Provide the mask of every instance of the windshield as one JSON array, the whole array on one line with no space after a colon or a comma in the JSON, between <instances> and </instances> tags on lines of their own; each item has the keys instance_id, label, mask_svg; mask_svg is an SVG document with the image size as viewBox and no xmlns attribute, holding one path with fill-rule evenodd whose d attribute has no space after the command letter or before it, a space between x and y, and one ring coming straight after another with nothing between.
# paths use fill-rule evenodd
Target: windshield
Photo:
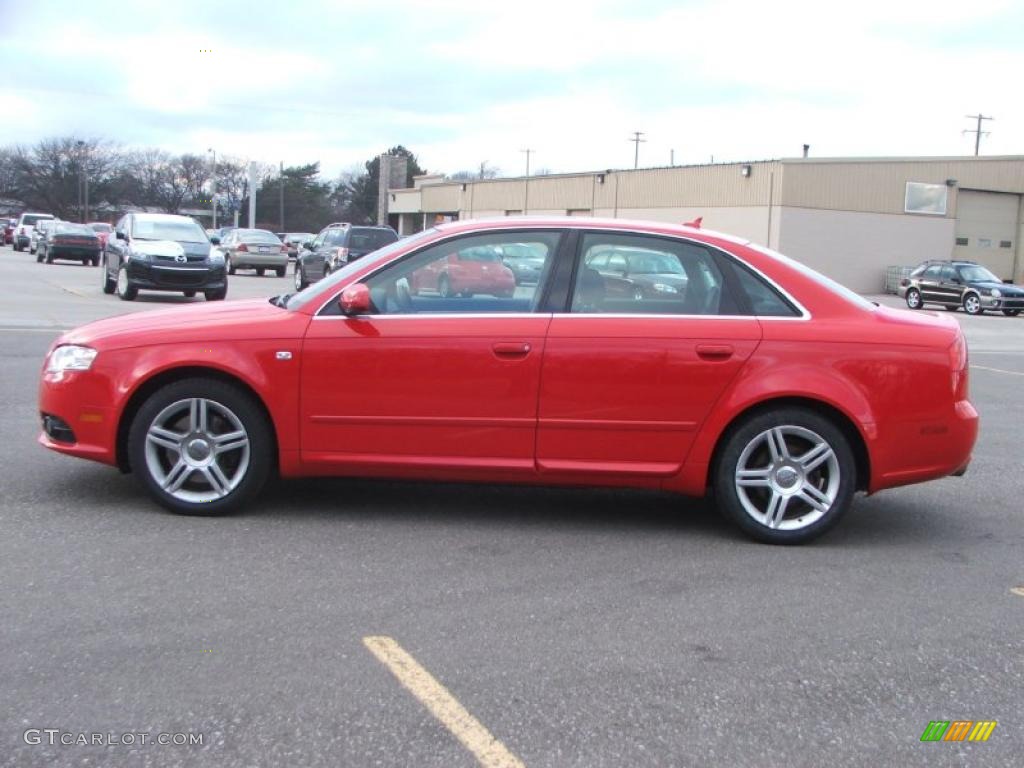
<instances>
[{"instance_id":1,"label":"windshield","mask_svg":"<svg viewBox=\"0 0 1024 768\"><path fill-rule=\"evenodd\" d=\"M249 243L255 243L272 244L280 246L281 242L279 238L271 232L263 230L249 230L238 230L236 233L237 238L242 242Z\"/></svg>"},{"instance_id":2,"label":"windshield","mask_svg":"<svg viewBox=\"0 0 1024 768\"><path fill-rule=\"evenodd\" d=\"M962 280L969 282L992 282L1001 283L1002 281L996 275L986 268L979 266L968 266L958 268Z\"/></svg>"},{"instance_id":3,"label":"windshield","mask_svg":"<svg viewBox=\"0 0 1024 768\"><path fill-rule=\"evenodd\" d=\"M287 297L285 306L290 310L296 309L317 298L321 300L327 295L339 284L345 281L354 273L362 270L369 265L374 265L385 261L397 252L406 249L413 249L421 242L429 239L438 233L436 228L430 228L414 235L397 241L341 268L322 280L311 285L302 291L291 295Z\"/></svg>"},{"instance_id":4,"label":"windshield","mask_svg":"<svg viewBox=\"0 0 1024 768\"><path fill-rule=\"evenodd\" d=\"M98 232L104 232L108 233L112 231L112 227L110 224L102 223L95 223L88 225L93 231Z\"/></svg>"},{"instance_id":5,"label":"windshield","mask_svg":"<svg viewBox=\"0 0 1024 768\"><path fill-rule=\"evenodd\" d=\"M133 238L144 240L163 240L200 243L209 241L204 230L191 220L169 220L135 219L132 234Z\"/></svg>"},{"instance_id":6,"label":"windshield","mask_svg":"<svg viewBox=\"0 0 1024 768\"><path fill-rule=\"evenodd\" d=\"M397 240L397 235L393 232L386 230L366 230L352 229L350 235L350 249L360 251L371 251Z\"/></svg>"},{"instance_id":7,"label":"windshield","mask_svg":"<svg viewBox=\"0 0 1024 768\"><path fill-rule=\"evenodd\" d=\"M836 294L862 309L873 311L877 309L877 305L848 288L812 269L804 264L773 250L751 243L748 247L777 260L782 262Z\"/></svg>"},{"instance_id":8,"label":"windshield","mask_svg":"<svg viewBox=\"0 0 1024 768\"><path fill-rule=\"evenodd\" d=\"M40 221L45 221L52 220L54 216L46 215L25 215L23 218L23 225L28 226L35 226Z\"/></svg>"}]
</instances>

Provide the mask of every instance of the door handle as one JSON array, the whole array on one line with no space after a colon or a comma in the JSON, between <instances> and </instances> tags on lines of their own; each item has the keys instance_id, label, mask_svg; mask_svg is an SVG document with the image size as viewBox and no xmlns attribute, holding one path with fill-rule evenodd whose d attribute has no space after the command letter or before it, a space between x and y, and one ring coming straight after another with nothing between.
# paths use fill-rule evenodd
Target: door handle
<instances>
[{"instance_id":1,"label":"door handle","mask_svg":"<svg viewBox=\"0 0 1024 768\"><path fill-rule=\"evenodd\" d=\"M524 342L500 342L494 344L492 348L495 355L502 358L522 358L528 355L531 350L531 344Z\"/></svg>"},{"instance_id":2,"label":"door handle","mask_svg":"<svg viewBox=\"0 0 1024 768\"><path fill-rule=\"evenodd\" d=\"M727 360L732 357L734 350L732 346L726 345L699 344L696 348L698 357L705 360L712 361L722 361Z\"/></svg>"}]
</instances>

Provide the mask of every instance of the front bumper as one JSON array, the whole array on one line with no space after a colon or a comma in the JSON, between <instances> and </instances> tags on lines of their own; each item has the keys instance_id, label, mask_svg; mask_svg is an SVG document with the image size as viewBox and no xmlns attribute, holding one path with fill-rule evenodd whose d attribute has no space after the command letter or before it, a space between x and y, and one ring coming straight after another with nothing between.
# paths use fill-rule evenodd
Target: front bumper
<instances>
[{"instance_id":1,"label":"front bumper","mask_svg":"<svg viewBox=\"0 0 1024 768\"><path fill-rule=\"evenodd\" d=\"M110 380L102 369L59 374L43 373L38 390L38 408L42 426L37 441L45 447L54 451L111 465L116 465L116 410L110 406Z\"/></svg>"},{"instance_id":2,"label":"front bumper","mask_svg":"<svg viewBox=\"0 0 1024 768\"><path fill-rule=\"evenodd\" d=\"M216 290L226 286L226 273L223 265L171 266L133 259L127 263L127 274L130 282L134 287L145 290L165 290L170 291L199 290Z\"/></svg>"},{"instance_id":3,"label":"front bumper","mask_svg":"<svg viewBox=\"0 0 1024 768\"><path fill-rule=\"evenodd\" d=\"M1024 297L1013 296L991 297L982 296L981 299L982 306L986 309L998 310L1009 309L1024 309Z\"/></svg>"}]
</instances>

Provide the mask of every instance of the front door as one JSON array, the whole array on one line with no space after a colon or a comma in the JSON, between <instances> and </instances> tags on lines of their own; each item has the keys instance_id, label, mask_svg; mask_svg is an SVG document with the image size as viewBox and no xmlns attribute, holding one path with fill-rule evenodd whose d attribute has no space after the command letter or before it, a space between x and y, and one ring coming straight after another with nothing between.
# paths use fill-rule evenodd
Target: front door
<instances>
[{"instance_id":1,"label":"front door","mask_svg":"<svg viewBox=\"0 0 1024 768\"><path fill-rule=\"evenodd\" d=\"M429 245L366 278L373 301L373 313L349 319L329 306L311 322L302 353L302 460L323 470L376 467L425 471L433 469L533 472L539 379L546 332L552 316L535 312L546 278L537 285L517 287L509 297L482 292L472 297L431 289L410 290L413 284L423 285L422 276L466 250L526 242L544 253L546 266L552 264L563 234L559 230L502 232L453 238Z\"/></svg>"},{"instance_id":2,"label":"front door","mask_svg":"<svg viewBox=\"0 0 1024 768\"><path fill-rule=\"evenodd\" d=\"M664 476L679 472L699 426L759 343L762 331L756 317L742 317L712 253L702 246L676 239L608 233L588 233L581 238L579 260L570 312L553 316L545 349L538 425L537 460L539 471ZM610 280L606 273L617 260L631 263L632 285L625 291L619 270Z\"/></svg>"}]
</instances>

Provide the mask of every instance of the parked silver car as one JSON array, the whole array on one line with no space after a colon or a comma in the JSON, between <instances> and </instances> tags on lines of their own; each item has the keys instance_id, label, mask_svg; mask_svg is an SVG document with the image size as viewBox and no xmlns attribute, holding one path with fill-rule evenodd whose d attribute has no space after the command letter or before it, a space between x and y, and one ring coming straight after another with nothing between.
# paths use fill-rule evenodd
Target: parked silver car
<instances>
[{"instance_id":1,"label":"parked silver car","mask_svg":"<svg viewBox=\"0 0 1024 768\"><path fill-rule=\"evenodd\" d=\"M59 220L55 219L40 219L32 229L30 236L30 241L29 248L31 254L36 254L39 247L40 242L45 239L47 233L52 230L53 225Z\"/></svg>"},{"instance_id":2,"label":"parked silver car","mask_svg":"<svg viewBox=\"0 0 1024 768\"><path fill-rule=\"evenodd\" d=\"M268 268L274 270L279 277L285 276L288 263L288 247L273 233L267 230L238 228L228 232L221 241L219 247L224 254L229 274L235 274L237 269L254 269L261 277Z\"/></svg>"}]
</instances>

